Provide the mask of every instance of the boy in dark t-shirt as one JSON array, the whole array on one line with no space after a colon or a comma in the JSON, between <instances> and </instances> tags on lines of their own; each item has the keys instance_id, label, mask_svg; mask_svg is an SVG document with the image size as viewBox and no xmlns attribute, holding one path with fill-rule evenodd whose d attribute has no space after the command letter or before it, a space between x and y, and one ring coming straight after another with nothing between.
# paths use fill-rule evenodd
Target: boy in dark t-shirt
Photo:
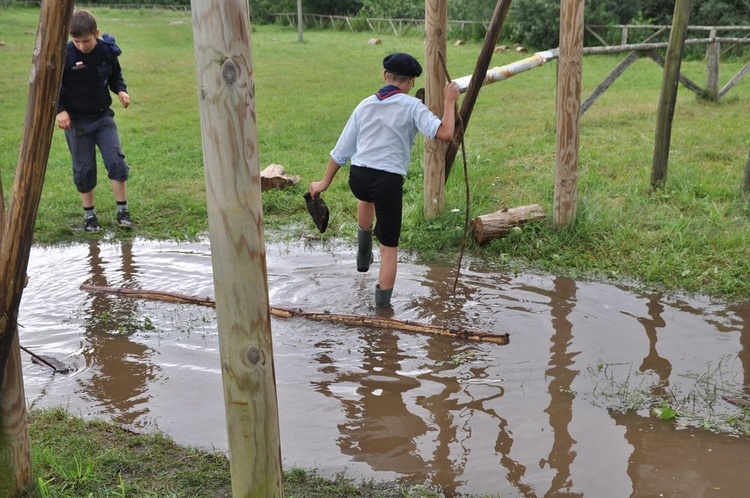
<instances>
[{"instance_id":1,"label":"boy in dark t-shirt","mask_svg":"<svg viewBox=\"0 0 750 498\"><path fill-rule=\"evenodd\" d=\"M122 151L111 105L113 101L109 91L114 92L125 109L130 105L130 99L117 56L122 52L107 33L100 38L95 17L87 10L78 10L73 13L69 32L72 39L66 47L66 59L56 117L57 126L65 131L66 140L72 157L74 183L80 195L84 211L84 229L88 232L99 232L100 228L94 205L94 190L97 184L96 146L98 147L108 173L117 205L116 225L121 228L130 228L132 224L127 203L127 183L129 168Z\"/></svg>"}]
</instances>

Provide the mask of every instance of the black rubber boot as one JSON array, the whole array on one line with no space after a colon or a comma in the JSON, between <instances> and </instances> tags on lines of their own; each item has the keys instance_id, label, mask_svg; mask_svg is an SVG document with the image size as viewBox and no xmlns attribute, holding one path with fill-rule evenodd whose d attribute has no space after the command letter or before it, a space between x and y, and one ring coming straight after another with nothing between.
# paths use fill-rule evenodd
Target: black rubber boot
<instances>
[{"instance_id":1,"label":"black rubber boot","mask_svg":"<svg viewBox=\"0 0 750 498\"><path fill-rule=\"evenodd\" d=\"M368 271L373 260L372 247L372 237L373 231L371 227L369 230L364 230L358 227L358 249L356 263L358 272L366 272Z\"/></svg>"},{"instance_id":2,"label":"black rubber boot","mask_svg":"<svg viewBox=\"0 0 750 498\"><path fill-rule=\"evenodd\" d=\"M391 305L391 299L393 288L382 290L377 283L375 293L375 307L380 308L387 307Z\"/></svg>"}]
</instances>

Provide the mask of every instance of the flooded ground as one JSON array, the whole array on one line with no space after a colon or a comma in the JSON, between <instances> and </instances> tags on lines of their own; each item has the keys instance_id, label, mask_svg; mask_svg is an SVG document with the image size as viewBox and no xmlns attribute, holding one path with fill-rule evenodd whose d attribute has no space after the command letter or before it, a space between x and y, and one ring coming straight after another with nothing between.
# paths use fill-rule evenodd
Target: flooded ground
<instances>
[{"instance_id":1,"label":"flooded ground","mask_svg":"<svg viewBox=\"0 0 750 498\"><path fill-rule=\"evenodd\" d=\"M318 469L322 475L342 471L352 476L440 486L445 495L496 493L504 497L580 496L595 497L713 496L750 497L750 477L745 470L750 457L750 441L744 436L721 435L710 428L729 429L741 410L721 398L726 393L742 394L750 379L750 307L632 291L624 287L543 276L499 273L467 259L453 297L454 269L403 261L393 299L395 318L509 334L511 343L503 346L442 337L295 319L272 319L283 465ZM33 249L19 321L21 345L36 353L56 357L74 368L70 374L52 374L22 352L26 395L31 408L63 406L78 416L110 420L138 431L162 430L182 444L225 452L227 445L215 314L212 308L81 292L81 283L165 291L208 297L214 296L209 246L205 243L178 244L143 241L121 244L93 241L90 245ZM371 316L377 266L368 275L355 272L353 247L301 242L266 247L271 306ZM669 396L687 416L677 420L660 420L641 407L643 396ZM638 407L624 416L617 408Z\"/></svg>"}]
</instances>

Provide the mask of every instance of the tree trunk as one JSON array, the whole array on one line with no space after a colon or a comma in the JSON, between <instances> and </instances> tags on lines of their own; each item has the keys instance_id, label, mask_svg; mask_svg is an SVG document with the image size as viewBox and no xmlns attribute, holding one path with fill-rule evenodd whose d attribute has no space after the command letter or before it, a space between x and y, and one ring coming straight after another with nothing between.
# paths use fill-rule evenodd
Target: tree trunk
<instances>
[{"instance_id":1,"label":"tree trunk","mask_svg":"<svg viewBox=\"0 0 750 498\"><path fill-rule=\"evenodd\" d=\"M575 220L577 211L577 182L579 151L579 126L583 52L584 0L561 2L560 25L560 47L558 63L557 88L557 104L556 157L554 191L553 224L560 226L568 226Z\"/></svg>"},{"instance_id":2,"label":"tree trunk","mask_svg":"<svg viewBox=\"0 0 750 498\"><path fill-rule=\"evenodd\" d=\"M54 126L54 120L65 58L65 45L74 4L69 0L45 1L42 6L33 56L27 110L13 190L9 201L7 217L2 211L0 245L0 432L0 496L7 497L23 496L24 490L32 488L30 449L18 338L17 320L33 238L33 232L42 191Z\"/></svg>"},{"instance_id":3,"label":"tree trunk","mask_svg":"<svg viewBox=\"0 0 750 498\"><path fill-rule=\"evenodd\" d=\"M222 373L233 497L283 497L281 450L270 318L268 310L268 288L263 231L261 182L259 172L254 76L250 40L249 5L246 0L193 0L191 4L208 212Z\"/></svg>"},{"instance_id":4,"label":"tree trunk","mask_svg":"<svg viewBox=\"0 0 750 498\"><path fill-rule=\"evenodd\" d=\"M442 116L444 103L443 88L448 81L441 60L447 64L447 0L425 0L425 60L426 64L425 79L425 103L436 116ZM437 139L424 138L424 175L423 179L424 195L424 215L427 220L433 218L442 212L444 201L445 155L446 145Z\"/></svg>"},{"instance_id":5,"label":"tree trunk","mask_svg":"<svg viewBox=\"0 0 750 498\"><path fill-rule=\"evenodd\" d=\"M545 218L546 214L541 206L535 204L498 211L490 214L480 216L471 221L472 232L475 240L480 246L494 239L507 235L511 229L529 222Z\"/></svg>"}]
</instances>

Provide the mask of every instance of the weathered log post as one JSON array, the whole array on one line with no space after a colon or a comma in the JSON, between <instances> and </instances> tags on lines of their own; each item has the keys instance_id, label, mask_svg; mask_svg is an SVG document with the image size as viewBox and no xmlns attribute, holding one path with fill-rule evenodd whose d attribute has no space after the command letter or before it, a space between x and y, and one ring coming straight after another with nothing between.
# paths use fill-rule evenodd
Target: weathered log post
<instances>
[{"instance_id":1,"label":"weathered log post","mask_svg":"<svg viewBox=\"0 0 750 498\"><path fill-rule=\"evenodd\" d=\"M557 83L557 140L554 197L553 224L567 226L575 220L577 209L577 178L579 135L579 118L583 53L584 0L561 1L560 24L560 44Z\"/></svg>"},{"instance_id":2,"label":"weathered log post","mask_svg":"<svg viewBox=\"0 0 750 498\"><path fill-rule=\"evenodd\" d=\"M745 167L743 188L745 192L750 192L750 152L749 150L748 155L747 162Z\"/></svg>"},{"instance_id":3,"label":"weathered log post","mask_svg":"<svg viewBox=\"0 0 750 498\"><path fill-rule=\"evenodd\" d=\"M33 232L38 210L54 128L54 120L65 58L64 50L74 4L71 0L47 1L42 4L33 57L25 125L7 217L0 225L4 228L0 236L0 497L25 496L24 490L33 487L31 468L30 448L17 326L18 313L23 291L33 238ZM0 211L0 217L4 216L4 211Z\"/></svg>"},{"instance_id":4,"label":"weathered log post","mask_svg":"<svg viewBox=\"0 0 750 498\"><path fill-rule=\"evenodd\" d=\"M283 497L281 454L264 242L253 70L250 42L249 4L243 0L207 1L191 0L204 163L206 178L209 226L229 452L233 497Z\"/></svg>"},{"instance_id":5,"label":"weathered log post","mask_svg":"<svg viewBox=\"0 0 750 498\"><path fill-rule=\"evenodd\" d=\"M443 90L447 80L440 58L440 53L447 60L446 50L447 44L447 0L425 0L425 103L436 116L442 116L444 103ZM430 219L438 215L443 211L444 200L445 156L446 145L436 139L424 138L424 217Z\"/></svg>"},{"instance_id":6,"label":"weathered log post","mask_svg":"<svg viewBox=\"0 0 750 498\"><path fill-rule=\"evenodd\" d=\"M655 189L660 188L665 182L667 173L672 124L677 96L681 63L687 30L690 10L690 0L676 0L674 8L673 21L669 44L667 51L661 92L658 106L651 179L651 187Z\"/></svg>"}]
</instances>

